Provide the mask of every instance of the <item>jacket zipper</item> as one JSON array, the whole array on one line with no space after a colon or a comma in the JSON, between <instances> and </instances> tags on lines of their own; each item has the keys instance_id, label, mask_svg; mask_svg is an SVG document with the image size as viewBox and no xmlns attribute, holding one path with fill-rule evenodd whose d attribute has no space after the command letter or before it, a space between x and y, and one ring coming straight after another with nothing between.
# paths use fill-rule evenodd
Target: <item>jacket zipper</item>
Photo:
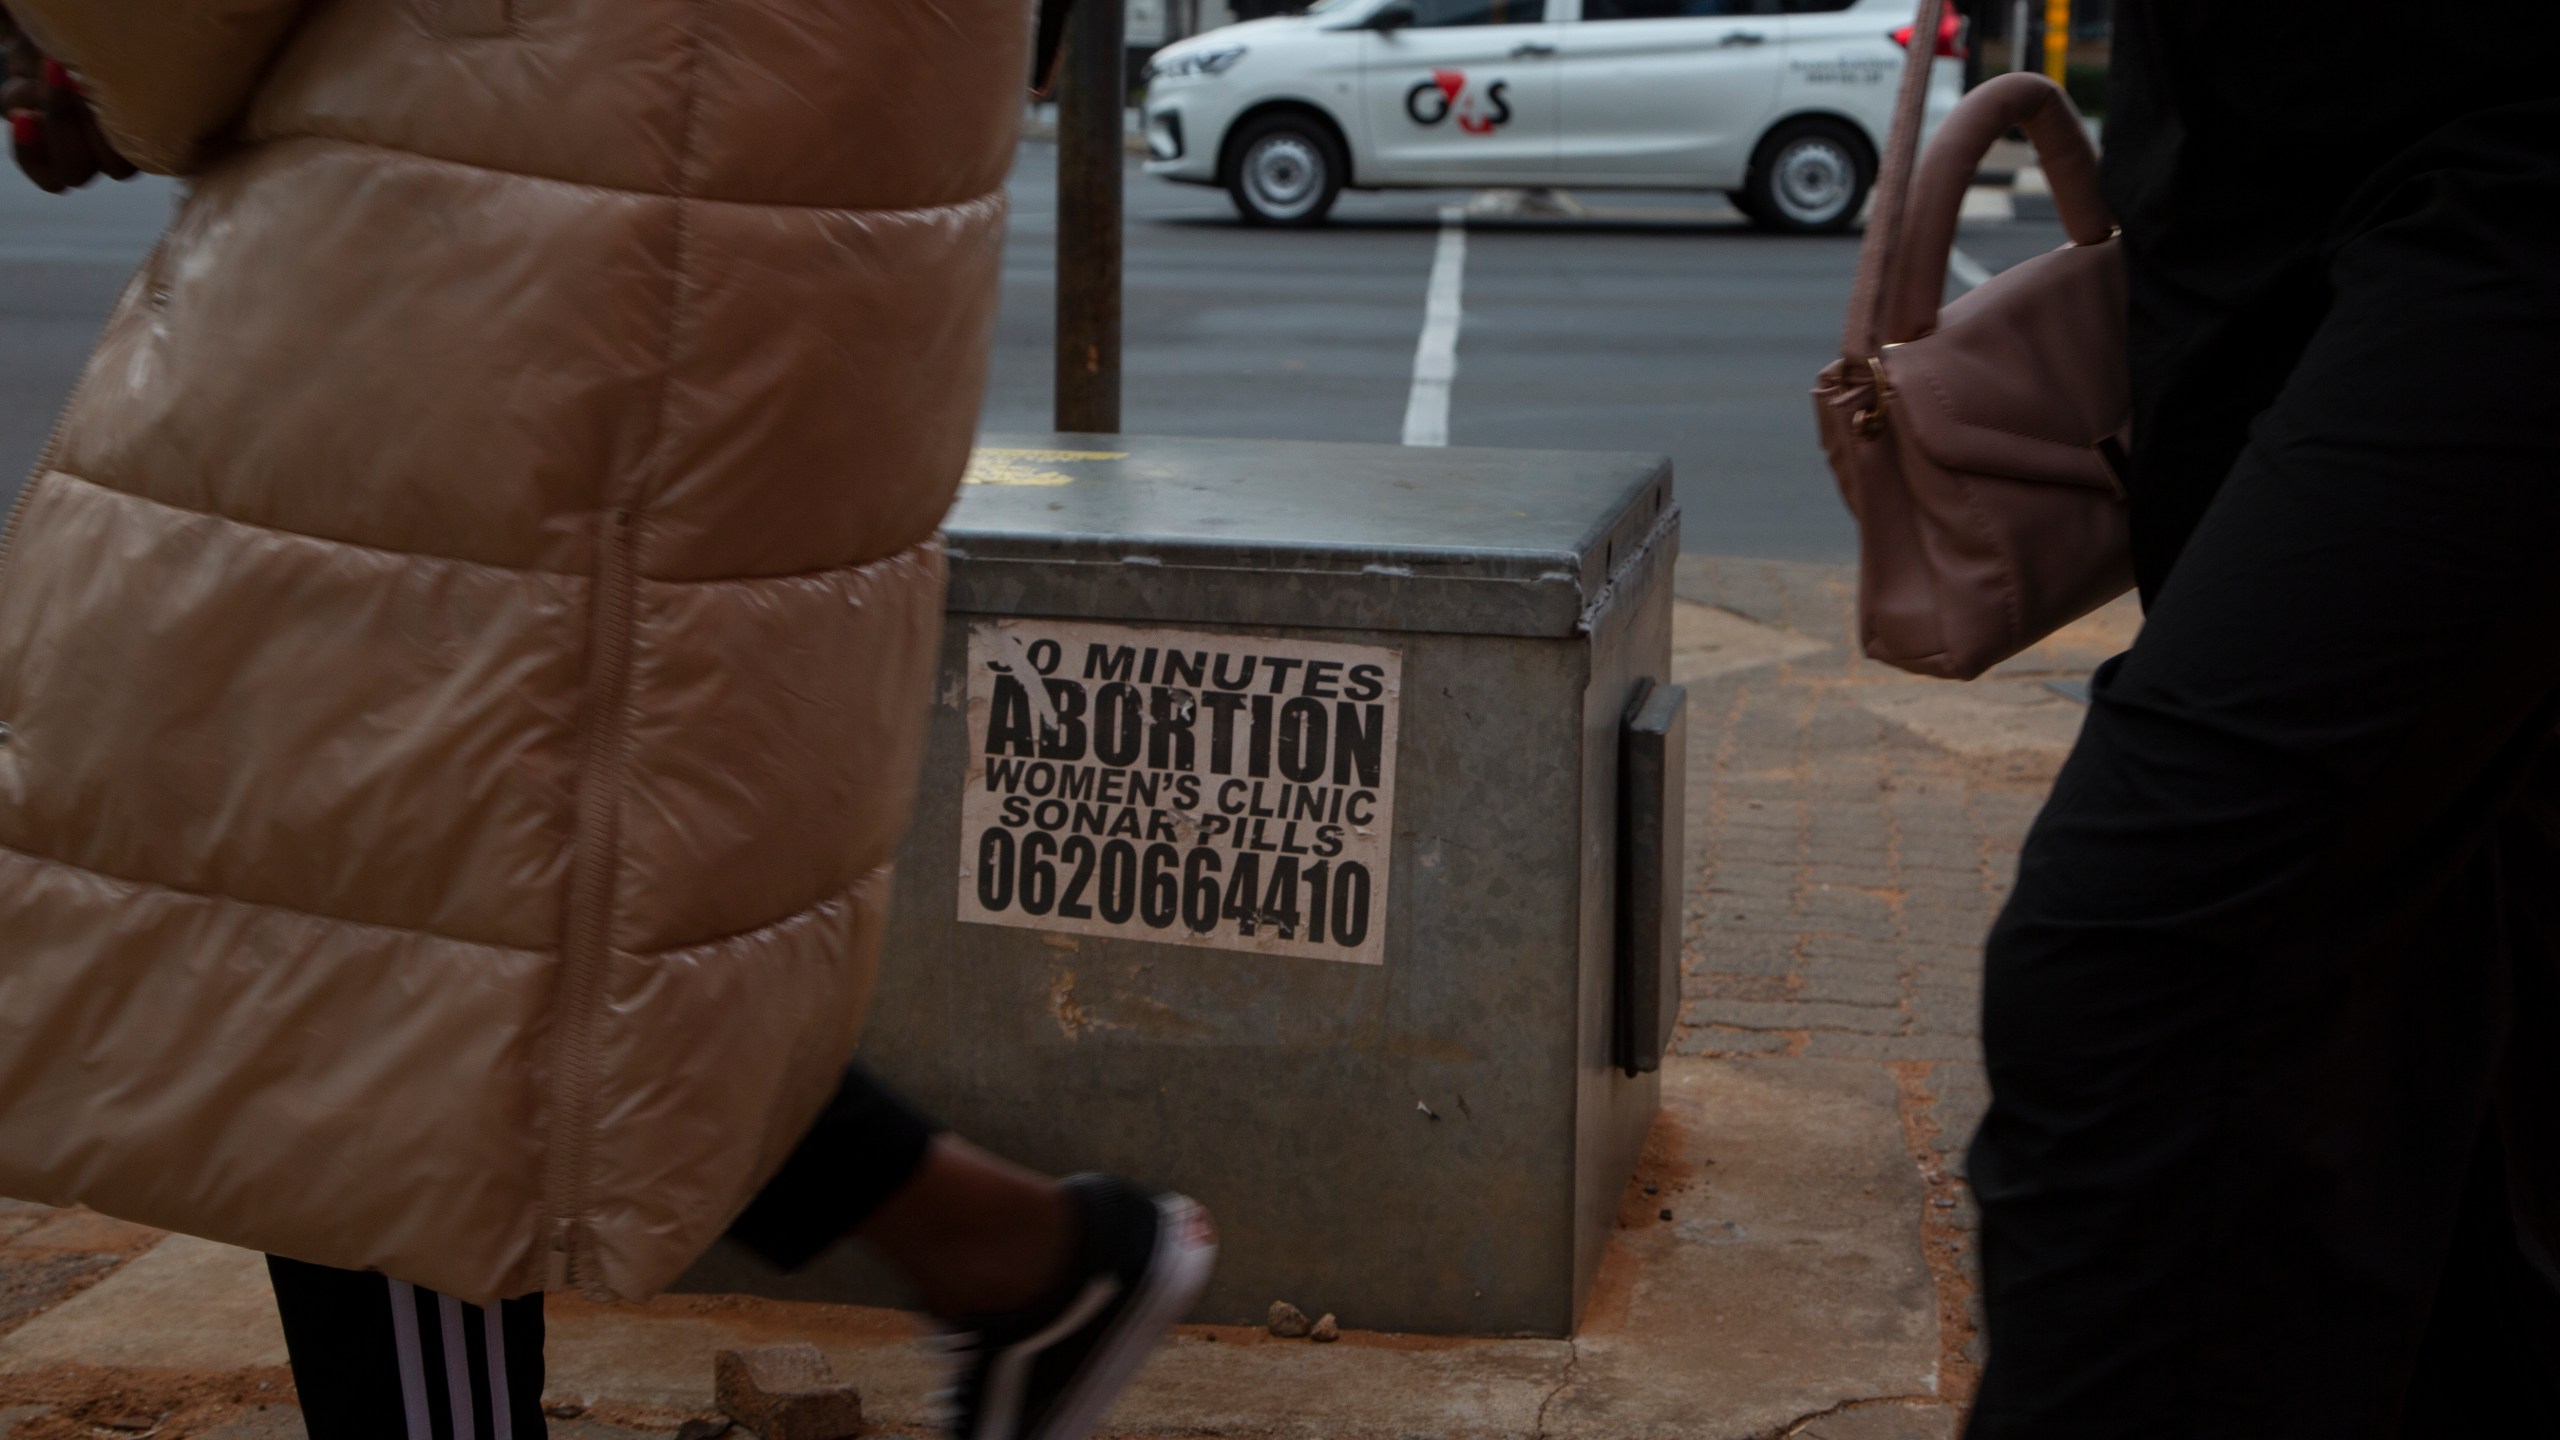
<instances>
[{"instance_id":1,"label":"jacket zipper","mask_svg":"<svg viewBox=\"0 0 2560 1440\"><path fill-rule=\"evenodd\" d=\"M574 831L571 886L563 935L557 1125L545 1184L547 1263L546 1288L598 1289L583 1219L588 1208L597 1043L619 865L619 822L637 573L637 516L619 507L608 514L597 572L589 701L593 710Z\"/></svg>"}]
</instances>

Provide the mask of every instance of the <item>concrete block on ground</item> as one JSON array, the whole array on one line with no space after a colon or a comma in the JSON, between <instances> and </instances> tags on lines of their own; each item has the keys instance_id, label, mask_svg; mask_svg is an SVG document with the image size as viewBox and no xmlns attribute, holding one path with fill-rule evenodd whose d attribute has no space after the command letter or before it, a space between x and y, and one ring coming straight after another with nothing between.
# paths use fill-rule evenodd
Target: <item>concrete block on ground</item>
<instances>
[{"instance_id":1,"label":"concrete block on ground","mask_svg":"<svg viewBox=\"0 0 2560 1440\"><path fill-rule=\"evenodd\" d=\"M287 1358L263 1255L185 1236L171 1236L89 1288L0 1338L0 1373L25 1373L60 1364L110 1367L227 1370L284 1365Z\"/></svg>"},{"instance_id":2,"label":"concrete block on ground","mask_svg":"<svg viewBox=\"0 0 2560 1440\"><path fill-rule=\"evenodd\" d=\"M839 1379L828 1357L813 1344L799 1343L720 1351L714 1365L715 1400L721 1412L766 1440L849 1440L863 1432L863 1409L858 1388Z\"/></svg>"}]
</instances>

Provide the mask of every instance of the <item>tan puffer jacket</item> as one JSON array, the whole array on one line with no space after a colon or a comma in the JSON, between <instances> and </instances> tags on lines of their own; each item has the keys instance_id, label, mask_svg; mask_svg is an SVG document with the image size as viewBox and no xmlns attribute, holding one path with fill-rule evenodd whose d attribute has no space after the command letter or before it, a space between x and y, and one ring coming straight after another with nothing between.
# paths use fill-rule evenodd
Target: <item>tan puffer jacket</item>
<instances>
[{"instance_id":1,"label":"tan puffer jacket","mask_svg":"<svg viewBox=\"0 0 2560 1440\"><path fill-rule=\"evenodd\" d=\"M965 465L983 384L1030 15L1009 0L9 0L30 33L82 75L118 143L148 166L199 175L176 225L120 302L0 557L0 1189L341 1267L373 1268L474 1302L563 1285L631 1298L661 1288L735 1215L831 1092L864 1010L929 697L942 569L932 537Z\"/></svg>"}]
</instances>

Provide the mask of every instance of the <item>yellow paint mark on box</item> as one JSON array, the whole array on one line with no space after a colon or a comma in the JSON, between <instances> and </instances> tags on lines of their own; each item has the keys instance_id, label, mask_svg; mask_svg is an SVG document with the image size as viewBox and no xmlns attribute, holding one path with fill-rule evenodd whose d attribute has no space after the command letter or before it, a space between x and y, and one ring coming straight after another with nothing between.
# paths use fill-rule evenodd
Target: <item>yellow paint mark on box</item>
<instances>
[{"instance_id":1,"label":"yellow paint mark on box","mask_svg":"<svg viewBox=\"0 0 2560 1440\"><path fill-rule=\"evenodd\" d=\"M1033 487L1062 486L1073 483L1076 477L1066 472L1042 467L1051 465L1123 460L1128 452L1085 451L1007 448L980 448L972 454L963 482L970 484Z\"/></svg>"}]
</instances>

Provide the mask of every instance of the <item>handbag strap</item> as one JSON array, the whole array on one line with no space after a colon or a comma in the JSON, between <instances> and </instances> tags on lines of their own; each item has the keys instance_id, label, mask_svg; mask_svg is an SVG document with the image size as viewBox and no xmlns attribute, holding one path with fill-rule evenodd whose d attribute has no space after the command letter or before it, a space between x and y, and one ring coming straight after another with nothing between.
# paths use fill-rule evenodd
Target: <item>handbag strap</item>
<instances>
[{"instance_id":1,"label":"handbag strap","mask_svg":"<svg viewBox=\"0 0 2560 1440\"><path fill-rule=\"evenodd\" d=\"M1872 200L1843 340L1843 357L1858 364L1879 353L1886 320L1888 267L1891 257L1898 250L1907 219L1907 193L1917 151L1945 0L1919 0L1908 42L1905 66Z\"/></svg>"},{"instance_id":2,"label":"handbag strap","mask_svg":"<svg viewBox=\"0 0 2560 1440\"><path fill-rule=\"evenodd\" d=\"M1917 338L1937 328L1948 267L1965 194L1990 147L2011 129L2023 131L2035 150L2069 241L2076 247L2104 243L2117 227L2102 191L2098 159L2078 112L2063 90L2041 74L2022 72L1993 77L1967 95L1946 120L1912 170L1904 206L1904 227L1882 286L1879 343L1892 344Z\"/></svg>"}]
</instances>

